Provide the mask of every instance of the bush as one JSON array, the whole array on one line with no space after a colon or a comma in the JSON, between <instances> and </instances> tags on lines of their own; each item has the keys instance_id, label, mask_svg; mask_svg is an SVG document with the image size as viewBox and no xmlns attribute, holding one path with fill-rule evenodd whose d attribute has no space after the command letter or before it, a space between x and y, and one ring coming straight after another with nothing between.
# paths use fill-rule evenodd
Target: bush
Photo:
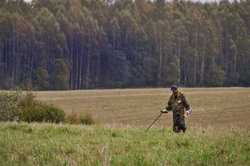
<instances>
[{"instance_id":1,"label":"bush","mask_svg":"<svg viewBox=\"0 0 250 166\"><path fill-rule=\"evenodd\" d=\"M19 111L18 104L17 105L19 98L19 94L17 93L0 93L0 121L11 121L18 120L18 115Z\"/></svg>"},{"instance_id":2,"label":"bush","mask_svg":"<svg viewBox=\"0 0 250 166\"><path fill-rule=\"evenodd\" d=\"M90 114L81 114L79 115L75 113L70 113L72 114L67 115L66 120L67 123L73 124L77 124L90 125L95 123L94 120Z\"/></svg>"},{"instance_id":3,"label":"bush","mask_svg":"<svg viewBox=\"0 0 250 166\"><path fill-rule=\"evenodd\" d=\"M64 111L58 108L53 106L54 105L44 105L45 114L44 119L45 117L44 121L57 123L62 122L65 120L65 115Z\"/></svg>"},{"instance_id":4,"label":"bush","mask_svg":"<svg viewBox=\"0 0 250 166\"><path fill-rule=\"evenodd\" d=\"M0 93L0 121L15 121L19 120L27 122L51 122L56 123L63 122L65 117L65 115L64 111L51 105L48 105L44 103L39 102L35 100L35 96L31 93L27 93L26 95L21 94L21 93L16 92L14 93Z\"/></svg>"},{"instance_id":5,"label":"bush","mask_svg":"<svg viewBox=\"0 0 250 166\"><path fill-rule=\"evenodd\" d=\"M90 114L81 114L80 116L80 120L81 124L87 125L91 125L94 124L94 120Z\"/></svg>"},{"instance_id":6,"label":"bush","mask_svg":"<svg viewBox=\"0 0 250 166\"><path fill-rule=\"evenodd\" d=\"M77 124L90 125L95 123L94 119L92 118L91 114L80 114L72 113L65 118L65 114L64 111L54 106L43 103L35 100L35 96L31 93L23 94L17 92L15 93L0 93L0 121L11 121L18 120L28 122L50 122L55 123L64 122L72 124Z\"/></svg>"},{"instance_id":7,"label":"bush","mask_svg":"<svg viewBox=\"0 0 250 166\"><path fill-rule=\"evenodd\" d=\"M56 123L63 122L64 120L65 115L64 111L61 110L53 106L40 103L36 103L33 107L23 107L23 109L20 114L20 120L28 122L49 122Z\"/></svg>"},{"instance_id":8,"label":"bush","mask_svg":"<svg viewBox=\"0 0 250 166\"><path fill-rule=\"evenodd\" d=\"M28 122L52 122L56 123L63 122L65 117L65 115L64 111L51 105L48 105L34 100L34 96L31 94L27 94L27 95L23 97L19 103L19 107L21 108L20 115L20 120Z\"/></svg>"}]
</instances>

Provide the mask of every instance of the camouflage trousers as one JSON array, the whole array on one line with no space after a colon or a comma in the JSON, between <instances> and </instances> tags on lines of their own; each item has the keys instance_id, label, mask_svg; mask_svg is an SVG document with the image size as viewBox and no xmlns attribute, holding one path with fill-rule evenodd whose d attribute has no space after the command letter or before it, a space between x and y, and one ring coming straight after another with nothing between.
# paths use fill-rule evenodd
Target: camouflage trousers
<instances>
[{"instance_id":1,"label":"camouflage trousers","mask_svg":"<svg viewBox=\"0 0 250 166\"><path fill-rule=\"evenodd\" d=\"M181 115L177 113L173 113L173 131L177 133L178 133L182 131L183 131L184 134L186 130L186 128L185 120L184 116Z\"/></svg>"}]
</instances>

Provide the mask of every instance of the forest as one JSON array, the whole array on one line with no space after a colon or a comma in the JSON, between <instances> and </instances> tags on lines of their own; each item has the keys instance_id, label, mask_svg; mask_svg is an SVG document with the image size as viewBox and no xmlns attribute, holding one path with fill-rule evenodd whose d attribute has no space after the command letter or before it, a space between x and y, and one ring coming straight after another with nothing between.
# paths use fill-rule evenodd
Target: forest
<instances>
[{"instance_id":1,"label":"forest","mask_svg":"<svg viewBox=\"0 0 250 166\"><path fill-rule=\"evenodd\" d=\"M0 0L0 89L14 89L19 88L33 90L56 90L79 89L108 88L166 87L172 84L188 87L250 86L250 1L246 0L229 2L224 0L219 2L206 3L177 0L172 1L158 0L151 1L147 0L33 0L30 4L20 0Z\"/></svg>"}]
</instances>

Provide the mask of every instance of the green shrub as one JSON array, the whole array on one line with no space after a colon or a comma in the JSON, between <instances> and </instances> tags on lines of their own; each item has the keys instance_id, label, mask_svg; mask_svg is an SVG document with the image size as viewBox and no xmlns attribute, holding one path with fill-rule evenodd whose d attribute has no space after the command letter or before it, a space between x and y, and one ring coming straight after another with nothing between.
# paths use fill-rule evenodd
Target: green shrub
<instances>
[{"instance_id":1,"label":"green shrub","mask_svg":"<svg viewBox=\"0 0 250 166\"><path fill-rule=\"evenodd\" d=\"M48 122L52 122L56 123L63 122L65 119L65 115L64 111L58 108L51 105L44 105L43 107L45 110L45 114L44 118L45 118L44 120Z\"/></svg>"},{"instance_id":2,"label":"green shrub","mask_svg":"<svg viewBox=\"0 0 250 166\"><path fill-rule=\"evenodd\" d=\"M19 94L17 93L0 93L0 121L11 121L18 120L18 115L19 111L18 104L17 105L19 98Z\"/></svg>"},{"instance_id":3,"label":"green shrub","mask_svg":"<svg viewBox=\"0 0 250 166\"><path fill-rule=\"evenodd\" d=\"M53 106L40 103L36 103L33 107L23 107L23 109L20 114L20 120L28 122L49 122L56 123L63 122L64 120L65 115L64 111Z\"/></svg>"},{"instance_id":4,"label":"green shrub","mask_svg":"<svg viewBox=\"0 0 250 166\"><path fill-rule=\"evenodd\" d=\"M49 105L39 102L35 100L33 95L31 94L27 94L27 95L23 97L19 103L19 107L21 108L20 115L20 120L28 122L51 122L56 123L63 122L64 120L65 115L64 111L51 105Z\"/></svg>"}]
</instances>

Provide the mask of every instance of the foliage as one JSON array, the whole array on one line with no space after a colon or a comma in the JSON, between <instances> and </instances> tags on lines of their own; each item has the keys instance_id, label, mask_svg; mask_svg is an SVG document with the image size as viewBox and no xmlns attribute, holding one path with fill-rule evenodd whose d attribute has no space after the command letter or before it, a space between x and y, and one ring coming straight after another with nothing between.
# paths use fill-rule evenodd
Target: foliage
<instances>
[{"instance_id":1,"label":"foliage","mask_svg":"<svg viewBox=\"0 0 250 166\"><path fill-rule=\"evenodd\" d=\"M37 89L42 90L53 89L57 90L66 89L111 88L127 87L166 86L173 83L188 86L250 86L250 25L249 21L250 15L250 0L234 1L223 0L217 3L209 3L157 0L153 1L145 0L100 0L96 1L84 0L35 0L31 3L26 3L22 0L2 0L0 6L0 89L13 89L18 86L27 89Z\"/></svg>"},{"instance_id":2,"label":"foliage","mask_svg":"<svg viewBox=\"0 0 250 166\"><path fill-rule=\"evenodd\" d=\"M48 89L49 87L49 75L47 70L40 67L38 67L34 75L35 75L34 82L34 84L37 86L34 88L39 89Z\"/></svg>"},{"instance_id":3,"label":"foliage","mask_svg":"<svg viewBox=\"0 0 250 166\"><path fill-rule=\"evenodd\" d=\"M63 122L64 120L65 115L64 111L51 105L49 105L39 102L35 100L33 95L30 93L23 97L19 103L19 107L21 108L20 115L20 119L21 121L32 122L49 122L56 123Z\"/></svg>"},{"instance_id":4,"label":"foliage","mask_svg":"<svg viewBox=\"0 0 250 166\"><path fill-rule=\"evenodd\" d=\"M57 90L68 89L69 87L68 88L69 84L68 86L69 78L69 70L67 65L64 61L63 59L57 59L55 62L53 77L51 82L53 82L53 87L51 88Z\"/></svg>"},{"instance_id":5,"label":"foliage","mask_svg":"<svg viewBox=\"0 0 250 166\"><path fill-rule=\"evenodd\" d=\"M15 92L12 92L8 93L0 93L0 121L15 121L36 122L51 122L56 123L63 122L64 120L65 115L64 111L54 106L45 104L46 103L39 102L34 99L34 95L32 93L22 94L18 92L14 93Z\"/></svg>"},{"instance_id":6,"label":"foliage","mask_svg":"<svg viewBox=\"0 0 250 166\"><path fill-rule=\"evenodd\" d=\"M11 121L18 120L19 116L19 107L18 109L19 94L17 93L0 93L0 121Z\"/></svg>"}]
</instances>

